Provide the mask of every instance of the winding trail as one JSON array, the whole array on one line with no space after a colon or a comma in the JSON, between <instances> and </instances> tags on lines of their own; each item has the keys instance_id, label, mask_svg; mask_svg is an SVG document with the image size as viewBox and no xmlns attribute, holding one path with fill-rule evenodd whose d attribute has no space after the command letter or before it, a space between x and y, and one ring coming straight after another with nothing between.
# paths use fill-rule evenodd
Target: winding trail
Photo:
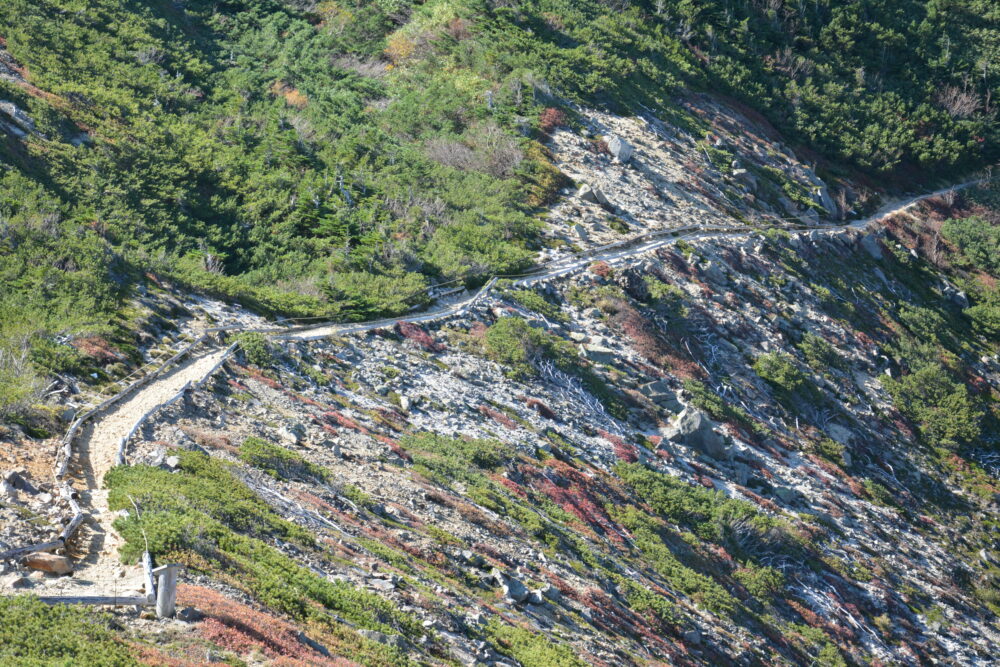
<instances>
[{"instance_id":1,"label":"winding trail","mask_svg":"<svg viewBox=\"0 0 1000 667\"><path fill-rule=\"evenodd\" d=\"M90 516L74 540L74 555L80 559L73 577L53 580L46 590L52 594L127 595L142 590L142 569L138 566L122 566L116 553L123 542L111 526L116 516L108 509L108 491L102 488L104 476L116 463L122 439L130 434L139 420L177 396L187 383L200 383L224 360L229 350L216 348L189 359L150 383L136 389L103 412L93 417L76 438L71 468L75 488L80 492L81 506ZM696 225L653 232L646 235L554 260L515 280L516 285L527 285L572 273L598 260L616 260L638 255L683 239L747 235L772 227L782 227L778 224L761 227L740 226L703 228ZM359 323L321 323L307 327L271 329L266 332L276 341L313 340L331 336L363 332L392 325L399 321L421 323L464 312L488 295L497 280L493 278L475 293L457 302L433 307L419 314ZM864 228L889 216L907 210L921 201L968 187L981 181L972 181L884 205L877 213L862 220L836 225L790 225L793 229L829 231Z\"/></svg>"},{"instance_id":2,"label":"winding trail","mask_svg":"<svg viewBox=\"0 0 1000 667\"><path fill-rule=\"evenodd\" d=\"M116 463L122 438L126 437L139 419L176 396L186 384L201 381L225 356L226 349L216 349L190 359L165 374L154 382L138 389L91 420L81 431L77 439L70 470L75 488L79 491L81 508L90 515L74 540L75 554L81 557L72 579L56 580L57 584L46 588L49 594L95 595L124 595L141 593L143 586L143 572L140 566L125 566L120 563L117 552L123 541L111 526L117 515L108 507L108 491L102 487L104 476Z\"/></svg>"}]
</instances>

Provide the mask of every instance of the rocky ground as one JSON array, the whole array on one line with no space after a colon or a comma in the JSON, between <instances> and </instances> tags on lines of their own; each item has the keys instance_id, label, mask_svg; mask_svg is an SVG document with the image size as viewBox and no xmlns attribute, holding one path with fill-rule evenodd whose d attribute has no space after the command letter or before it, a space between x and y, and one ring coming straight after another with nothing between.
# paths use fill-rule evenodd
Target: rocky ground
<instances>
[{"instance_id":1,"label":"rocky ground","mask_svg":"<svg viewBox=\"0 0 1000 667\"><path fill-rule=\"evenodd\" d=\"M756 123L706 98L693 98L684 105L700 123L696 128L671 126L650 113L637 117L623 117L591 110L580 110L578 124L553 131L550 146L556 166L577 184L549 211L547 235L573 248L586 249L661 230L687 228L693 225L733 224L734 219L749 223L765 220L791 220L813 223L848 214L859 196L847 186L837 186L840 204L835 202L828 185L769 132L765 124Z\"/></svg>"},{"instance_id":2,"label":"rocky ground","mask_svg":"<svg viewBox=\"0 0 1000 667\"><path fill-rule=\"evenodd\" d=\"M995 482L978 479L973 494L923 453L877 378L898 372L873 338L893 331L837 317L837 298L872 313L885 294L913 296L894 239L854 231L700 241L540 285L535 293L549 307L532 309L522 292L501 293L475 310L425 331L411 325L346 339L292 344L261 367L237 360L203 390L167 411L145 429L132 461L171 468L176 448L203 451L237 465L238 476L283 516L320 535L327 546L317 552L288 551L320 576L379 592L435 629L452 657L464 663L505 661L476 629L493 619L529 628L601 665L664 660L704 664L806 662L807 658L909 664L946 656L954 664L987 664L1000 647L994 616L970 595L966 582L994 577L994 544L987 531L961 536L949 515L995 511ZM574 351L577 366L592 371L618 399L602 402L572 371L552 364L541 350L521 377L512 377L511 365L491 361L490 330L508 317ZM510 458L474 479L442 476L411 436L426 433L492 442ZM718 533L684 512L659 514L646 494L624 482L621 465L635 461L684 485L674 503L740 501L714 518ZM252 436L273 443L330 472L324 482L296 473L274 477L240 462L240 445ZM811 386L785 396L753 371L751 360L773 353L786 353ZM678 560L666 567L648 543L648 528L620 511L625 506L656 517L657 535ZM969 368L992 387L1000 386L998 357L983 353ZM801 351L804 336L815 336L830 345L822 368ZM944 279L929 288L945 311L960 298ZM671 611L660 616L642 605L639 590L663 597ZM833 293L846 271L857 278L845 297ZM777 572L775 588L750 576ZM702 390L729 407L712 410ZM404 643L403 637L377 636L377 641Z\"/></svg>"},{"instance_id":3,"label":"rocky ground","mask_svg":"<svg viewBox=\"0 0 1000 667\"><path fill-rule=\"evenodd\" d=\"M978 450L932 446L887 389L927 355L941 358L995 425L1000 366L996 346L968 329L958 273L928 243L943 214L964 215L966 203L950 198L895 217L874 230L826 229L791 234L775 231L685 240L534 284L528 289L503 281L476 306L423 327L408 323L310 342L251 339L206 384L154 415L130 442L127 469L114 470L107 481L127 560L148 547L160 562L182 561L181 615L168 623L121 609L116 620L146 660L155 663L408 664L566 665L675 664L991 664L999 652L997 479L979 464L993 459L986 433ZM626 119L589 111L552 135L551 152L578 187L550 211L548 233L555 255L671 228L840 213L863 203L845 189L838 198L764 129L706 100L692 100L705 128L671 129L654 118ZM67 514L47 483L56 437L11 430L7 452L0 548L48 538ZM144 363L165 357L214 326L261 327L264 319L207 299L178 296L166 287L142 296ZM9 580L32 593L59 589L66 580L7 564ZM67 407L99 399L66 383Z\"/></svg>"}]
</instances>

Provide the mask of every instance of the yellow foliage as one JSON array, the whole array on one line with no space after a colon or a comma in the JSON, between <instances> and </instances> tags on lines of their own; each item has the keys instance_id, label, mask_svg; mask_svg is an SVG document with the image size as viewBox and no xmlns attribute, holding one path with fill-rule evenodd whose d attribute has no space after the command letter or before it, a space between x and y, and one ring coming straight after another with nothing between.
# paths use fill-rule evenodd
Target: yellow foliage
<instances>
[{"instance_id":1,"label":"yellow foliage","mask_svg":"<svg viewBox=\"0 0 1000 667\"><path fill-rule=\"evenodd\" d=\"M409 37L400 33L396 33L388 38L385 53L393 62L397 64L404 61L412 55L416 46L415 42Z\"/></svg>"},{"instance_id":2,"label":"yellow foliage","mask_svg":"<svg viewBox=\"0 0 1000 667\"><path fill-rule=\"evenodd\" d=\"M270 87L270 92L276 96L283 96L287 104L292 107L299 109L305 108L309 101L307 96L297 89L292 87L286 83L281 81L277 81Z\"/></svg>"}]
</instances>

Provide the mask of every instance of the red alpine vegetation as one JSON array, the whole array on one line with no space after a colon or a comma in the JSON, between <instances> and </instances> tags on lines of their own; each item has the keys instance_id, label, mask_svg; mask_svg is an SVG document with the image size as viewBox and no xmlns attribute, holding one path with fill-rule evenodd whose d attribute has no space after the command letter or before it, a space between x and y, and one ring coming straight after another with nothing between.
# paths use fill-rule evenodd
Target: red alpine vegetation
<instances>
[{"instance_id":1,"label":"red alpine vegetation","mask_svg":"<svg viewBox=\"0 0 1000 667\"><path fill-rule=\"evenodd\" d=\"M395 324L395 329L398 334L414 342L424 349L431 352L440 352L446 349L444 345L436 341L420 326L411 322L400 321Z\"/></svg>"},{"instance_id":2,"label":"red alpine vegetation","mask_svg":"<svg viewBox=\"0 0 1000 667\"><path fill-rule=\"evenodd\" d=\"M542 133L549 134L559 127L563 126L566 121L565 113L557 108L550 107L543 110L539 117L539 128Z\"/></svg>"}]
</instances>

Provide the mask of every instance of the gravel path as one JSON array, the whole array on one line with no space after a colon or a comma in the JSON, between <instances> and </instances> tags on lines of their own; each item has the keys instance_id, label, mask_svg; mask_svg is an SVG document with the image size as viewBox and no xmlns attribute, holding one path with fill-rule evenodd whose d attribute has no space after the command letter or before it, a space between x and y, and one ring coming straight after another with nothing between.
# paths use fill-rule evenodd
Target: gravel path
<instances>
[{"instance_id":1,"label":"gravel path","mask_svg":"<svg viewBox=\"0 0 1000 667\"><path fill-rule=\"evenodd\" d=\"M118 550L123 541L111 526L117 514L108 509L108 491L102 488L104 475L115 465L121 439L127 435L139 418L175 397L186 384L201 381L222 359L226 350L217 349L193 358L109 408L106 412L92 419L76 439L71 469L74 485L79 491L81 507L89 516L73 541L74 549L70 555L79 558L73 576L48 580L45 595L134 595L143 593L143 572L140 566L128 566L120 564Z\"/></svg>"}]
</instances>

